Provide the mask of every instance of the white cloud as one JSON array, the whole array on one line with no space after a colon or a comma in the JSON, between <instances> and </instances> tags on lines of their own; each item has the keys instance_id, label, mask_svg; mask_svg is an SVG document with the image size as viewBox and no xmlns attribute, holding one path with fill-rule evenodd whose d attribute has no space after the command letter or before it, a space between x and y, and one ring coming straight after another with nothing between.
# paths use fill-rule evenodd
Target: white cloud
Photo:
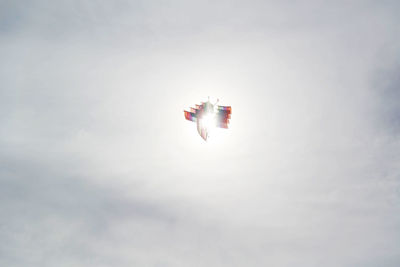
<instances>
[{"instance_id":1,"label":"white cloud","mask_svg":"<svg viewBox=\"0 0 400 267\"><path fill-rule=\"evenodd\" d=\"M279 3L218 1L214 3L121 1L96 1L85 3L74 1L39 1L19 4L4 1L1 8L0 37L0 167L0 265L11 266L267 266L396 266L400 263L399 239L399 150L398 57L398 6L395 2L375 3L362 1L326 3L322 0L305 3L283 2ZM234 107L231 128L221 133L220 140L206 145L197 134L195 126L183 119L182 110L211 95Z\"/></svg>"}]
</instances>

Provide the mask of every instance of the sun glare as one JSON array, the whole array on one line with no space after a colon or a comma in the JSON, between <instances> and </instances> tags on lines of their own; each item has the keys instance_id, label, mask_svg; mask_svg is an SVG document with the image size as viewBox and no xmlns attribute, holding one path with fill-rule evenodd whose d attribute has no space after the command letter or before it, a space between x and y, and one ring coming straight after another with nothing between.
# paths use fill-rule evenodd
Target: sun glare
<instances>
[{"instance_id":1,"label":"sun glare","mask_svg":"<svg viewBox=\"0 0 400 267\"><path fill-rule=\"evenodd\" d=\"M208 132L211 132L216 126L216 119L215 114L210 112L211 113L207 113L202 119L202 126L207 129Z\"/></svg>"}]
</instances>

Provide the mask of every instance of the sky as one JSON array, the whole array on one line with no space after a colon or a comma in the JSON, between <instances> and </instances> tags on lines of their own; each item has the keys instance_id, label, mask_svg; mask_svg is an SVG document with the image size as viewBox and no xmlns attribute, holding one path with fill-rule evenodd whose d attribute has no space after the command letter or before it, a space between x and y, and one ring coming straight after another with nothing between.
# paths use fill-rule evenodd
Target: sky
<instances>
[{"instance_id":1,"label":"sky","mask_svg":"<svg viewBox=\"0 0 400 267\"><path fill-rule=\"evenodd\" d=\"M240 1L167 1L45 0L23 1L0 0L0 266L18 267L27 266L122 266L211 266L400 267L400 23L398 1ZM183 110L206 100L208 96L232 107L230 130L221 129L205 143L198 134L195 124L184 120Z\"/></svg>"}]
</instances>

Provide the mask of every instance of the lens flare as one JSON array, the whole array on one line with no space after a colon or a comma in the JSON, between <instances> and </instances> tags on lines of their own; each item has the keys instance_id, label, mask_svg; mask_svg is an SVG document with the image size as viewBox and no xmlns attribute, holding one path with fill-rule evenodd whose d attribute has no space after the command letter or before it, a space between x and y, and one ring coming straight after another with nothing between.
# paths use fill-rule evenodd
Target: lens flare
<instances>
[{"instance_id":1,"label":"lens flare","mask_svg":"<svg viewBox=\"0 0 400 267\"><path fill-rule=\"evenodd\" d=\"M208 112L210 113L205 114L201 120L201 123L204 128L209 132L213 130L212 129L216 127L216 118L214 113Z\"/></svg>"}]
</instances>

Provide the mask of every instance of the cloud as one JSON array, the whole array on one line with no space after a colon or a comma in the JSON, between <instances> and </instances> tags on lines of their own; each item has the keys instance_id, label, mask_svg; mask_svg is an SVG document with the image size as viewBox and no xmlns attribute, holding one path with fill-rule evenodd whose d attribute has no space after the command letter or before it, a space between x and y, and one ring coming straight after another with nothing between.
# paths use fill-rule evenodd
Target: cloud
<instances>
[{"instance_id":1,"label":"cloud","mask_svg":"<svg viewBox=\"0 0 400 267\"><path fill-rule=\"evenodd\" d=\"M0 16L0 126L0 266L39 266L266 266L399 266L399 177L398 86L398 4L393 1L378 3L360 1L327 3L315 0L307 3L243 1L192 2L96 1L88 3L77 1L36 1L28 3L14 3L3 1ZM183 119L182 110L209 96L218 98L233 108L231 128L214 141L206 145L197 134L194 126Z\"/></svg>"}]
</instances>

